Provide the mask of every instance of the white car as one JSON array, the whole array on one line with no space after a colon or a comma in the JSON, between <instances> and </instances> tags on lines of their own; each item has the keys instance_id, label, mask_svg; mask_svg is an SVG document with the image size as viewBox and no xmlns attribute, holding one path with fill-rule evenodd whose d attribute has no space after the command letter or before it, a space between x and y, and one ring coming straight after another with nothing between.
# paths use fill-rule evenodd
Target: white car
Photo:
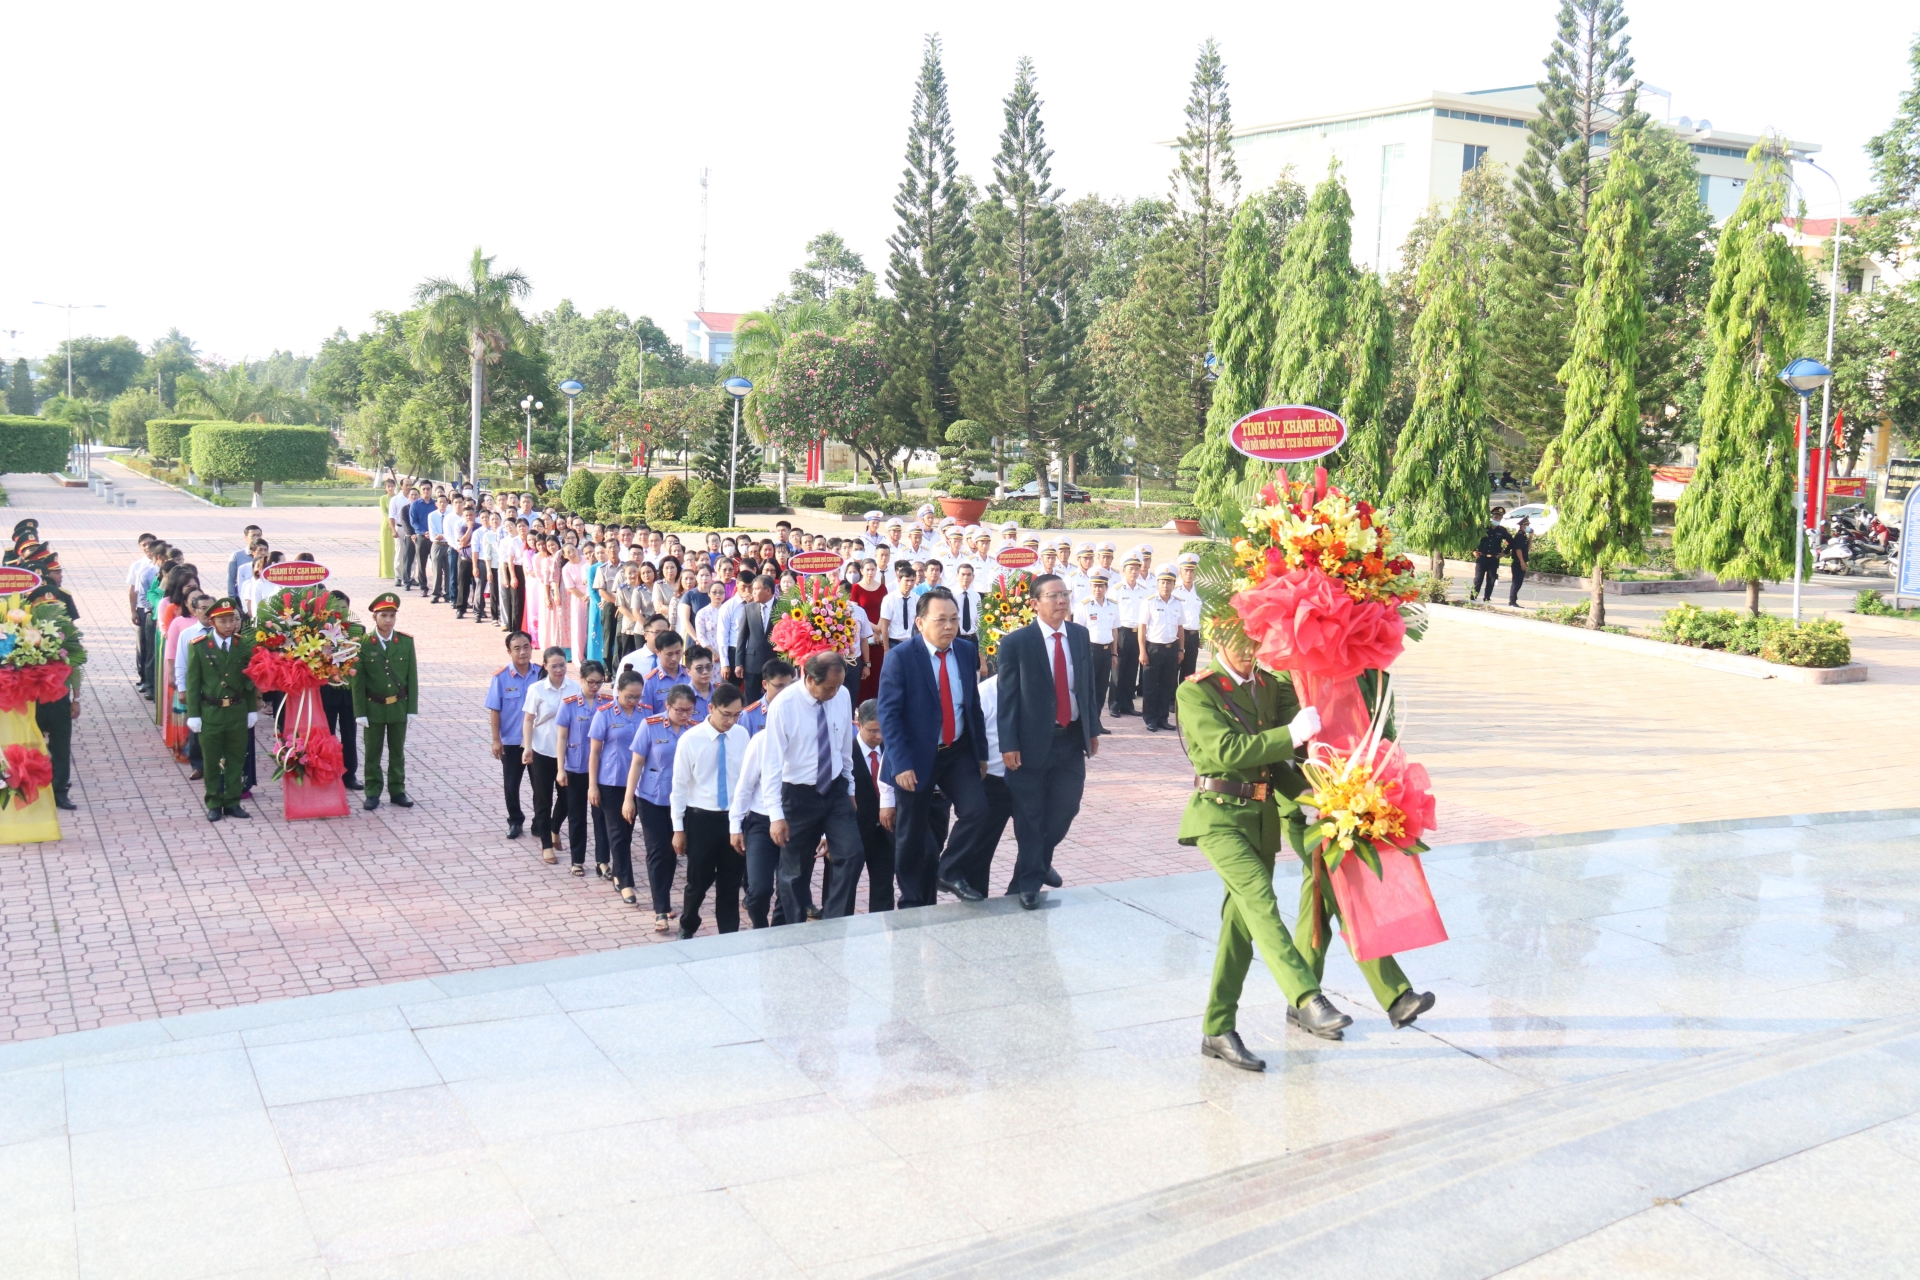
<instances>
[{"instance_id":1,"label":"white car","mask_svg":"<svg viewBox=\"0 0 1920 1280\"><path fill-rule=\"evenodd\" d=\"M1539 503L1531 503L1510 509L1499 523L1510 532L1517 530L1520 518L1525 517L1529 519L1529 530L1532 535L1539 536L1551 530L1557 522L1558 517L1557 508Z\"/></svg>"}]
</instances>

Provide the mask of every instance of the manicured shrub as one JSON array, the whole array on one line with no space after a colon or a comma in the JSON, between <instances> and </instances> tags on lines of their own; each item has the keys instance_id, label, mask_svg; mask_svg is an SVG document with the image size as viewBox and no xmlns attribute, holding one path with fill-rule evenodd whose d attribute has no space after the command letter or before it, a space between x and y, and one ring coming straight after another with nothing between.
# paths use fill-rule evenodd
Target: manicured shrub
<instances>
[{"instance_id":1,"label":"manicured shrub","mask_svg":"<svg viewBox=\"0 0 1920 1280\"><path fill-rule=\"evenodd\" d=\"M1008 490L1017 489L1033 482L1037 477L1036 469L1032 464L1021 462L1015 464L1008 469L1006 483Z\"/></svg>"},{"instance_id":2,"label":"manicured shrub","mask_svg":"<svg viewBox=\"0 0 1920 1280\"><path fill-rule=\"evenodd\" d=\"M68 449L74 437L66 424L28 416L0 415L0 472L23 473L37 472L48 473L60 472L67 464Z\"/></svg>"},{"instance_id":3,"label":"manicured shrub","mask_svg":"<svg viewBox=\"0 0 1920 1280\"><path fill-rule=\"evenodd\" d=\"M631 477L619 508L623 523L630 523L635 519L645 518L646 513L646 504L652 488L658 483L658 477L642 476Z\"/></svg>"},{"instance_id":4,"label":"manicured shrub","mask_svg":"<svg viewBox=\"0 0 1920 1280\"><path fill-rule=\"evenodd\" d=\"M560 492L560 502L568 511L580 513L595 509L597 505L596 496L600 474L581 466L566 478Z\"/></svg>"},{"instance_id":5,"label":"manicured shrub","mask_svg":"<svg viewBox=\"0 0 1920 1280\"><path fill-rule=\"evenodd\" d=\"M843 515L861 514L870 510L878 510L890 515L908 515L916 509L916 504L907 500L884 498L872 493L849 494L827 498L824 505L827 512Z\"/></svg>"},{"instance_id":6,"label":"manicured shrub","mask_svg":"<svg viewBox=\"0 0 1920 1280\"><path fill-rule=\"evenodd\" d=\"M150 455L157 460L175 461L180 459L190 430L204 420L184 419L157 419L147 422L147 448Z\"/></svg>"},{"instance_id":7,"label":"manicured shrub","mask_svg":"<svg viewBox=\"0 0 1920 1280\"><path fill-rule=\"evenodd\" d=\"M1757 616L1733 609L1705 610L1691 604L1683 604L1663 614L1654 636L1668 642L1759 657L1771 662L1804 667L1834 667L1851 662L1850 642L1838 620L1811 621L1795 625L1791 620L1770 615Z\"/></svg>"},{"instance_id":8,"label":"manicured shrub","mask_svg":"<svg viewBox=\"0 0 1920 1280\"><path fill-rule=\"evenodd\" d=\"M759 509L771 509L780 507L778 489L772 486L743 486L736 488L734 496L735 512ZM722 488L724 498L724 486Z\"/></svg>"},{"instance_id":9,"label":"manicured shrub","mask_svg":"<svg viewBox=\"0 0 1920 1280\"><path fill-rule=\"evenodd\" d=\"M684 519L689 499L687 487L678 476L667 475L654 485L646 497L645 514L649 521L678 521Z\"/></svg>"},{"instance_id":10,"label":"manicured shrub","mask_svg":"<svg viewBox=\"0 0 1920 1280\"><path fill-rule=\"evenodd\" d=\"M322 427L216 422L199 422L190 431L186 453L195 474L204 480L251 481L256 495L265 481L278 483L328 478L332 434Z\"/></svg>"},{"instance_id":11,"label":"manicured shrub","mask_svg":"<svg viewBox=\"0 0 1920 1280\"><path fill-rule=\"evenodd\" d=\"M686 523L705 528L717 528L726 525L728 512L728 495L722 486L713 480L704 481L688 504L685 515ZM736 507L740 505L736 494Z\"/></svg>"},{"instance_id":12,"label":"manicured shrub","mask_svg":"<svg viewBox=\"0 0 1920 1280\"><path fill-rule=\"evenodd\" d=\"M838 491L821 488L789 486L789 498L792 506L823 510L828 499Z\"/></svg>"},{"instance_id":13,"label":"manicured shrub","mask_svg":"<svg viewBox=\"0 0 1920 1280\"><path fill-rule=\"evenodd\" d=\"M607 513L618 516L628 485L628 476L616 471L602 475L596 488L592 505L602 514L603 523Z\"/></svg>"}]
</instances>

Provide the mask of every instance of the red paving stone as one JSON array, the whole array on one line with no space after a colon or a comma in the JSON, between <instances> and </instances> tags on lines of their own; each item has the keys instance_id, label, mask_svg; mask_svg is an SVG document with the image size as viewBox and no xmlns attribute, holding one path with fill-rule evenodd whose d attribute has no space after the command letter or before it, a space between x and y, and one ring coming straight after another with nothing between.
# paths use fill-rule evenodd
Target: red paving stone
<instances>
[{"instance_id":1,"label":"red paving stone","mask_svg":"<svg viewBox=\"0 0 1920 1280\"><path fill-rule=\"evenodd\" d=\"M408 601L400 624L417 638L423 659L421 713L410 729L408 782L417 807L294 824L283 820L281 786L264 778L250 806L254 819L207 824L199 807L200 789L170 757L134 684L134 648L123 583L138 532L149 531L185 547L210 581L218 578L244 524L260 522L278 550L313 552L361 609L385 585L376 579L374 508L218 509L110 466L105 469L139 504L129 511L38 476L6 476L16 519L33 514L62 557L68 586L78 598L90 659L75 742L75 813L63 814L65 838L52 844L0 846L0 1040L23 1039L141 1019L661 941L649 914L625 906L599 882L540 862L531 838L505 840L500 789L481 704L487 678L505 659L499 630L455 621L449 609ZM1205 859L1173 838L1187 793L1185 763L1174 735L1149 735L1132 719L1121 721L1090 770L1086 802L1057 863L1069 885L1202 870ZM1526 834L1533 828L1442 804L1444 835L1455 840ZM998 864L1012 866L1010 831Z\"/></svg>"}]
</instances>

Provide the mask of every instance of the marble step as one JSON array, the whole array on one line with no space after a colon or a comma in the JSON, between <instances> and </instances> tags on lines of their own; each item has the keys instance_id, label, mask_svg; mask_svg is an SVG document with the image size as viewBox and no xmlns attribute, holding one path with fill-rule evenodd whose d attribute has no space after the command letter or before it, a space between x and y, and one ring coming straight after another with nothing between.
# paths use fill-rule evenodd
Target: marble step
<instances>
[{"instance_id":1,"label":"marble step","mask_svg":"<svg viewBox=\"0 0 1920 1280\"><path fill-rule=\"evenodd\" d=\"M889 1272L898 1277L1262 1276L1304 1267L1317 1277L1475 1277L1493 1274L1667 1199L1920 1109L1920 1016L1860 1024L1547 1090L1497 1105L1257 1163L988 1241Z\"/></svg>"}]
</instances>

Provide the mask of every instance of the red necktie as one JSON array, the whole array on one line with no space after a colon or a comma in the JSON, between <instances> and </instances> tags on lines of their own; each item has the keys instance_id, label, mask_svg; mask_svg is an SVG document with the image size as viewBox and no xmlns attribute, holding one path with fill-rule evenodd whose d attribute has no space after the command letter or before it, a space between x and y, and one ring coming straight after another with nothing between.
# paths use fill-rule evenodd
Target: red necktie
<instances>
[{"instance_id":1,"label":"red necktie","mask_svg":"<svg viewBox=\"0 0 1920 1280\"><path fill-rule=\"evenodd\" d=\"M939 675L938 679L941 714L941 747L950 746L958 735L954 714L950 679L948 672L947 658L948 650L936 651Z\"/></svg>"},{"instance_id":2,"label":"red necktie","mask_svg":"<svg viewBox=\"0 0 1920 1280\"><path fill-rule=\"evenodd\" d=\"M1071 723L1072 718L1067 669L1067 662L1063 644L1063 629L1054 633L1053 669L1056 721L1058 726L1064 727Z\"/></svg>"},{"instance_id":3,"label":"red necktie","mask_svg":"<svg viewBox=\"0 0 1920 1280\"><path fill-rule=\"evenodd\" d=\"M880 779L879 770L880 766L879 761L879 754L877 750L870 750L870 773L877 786Z\"/></svg>"}]
</instances>

